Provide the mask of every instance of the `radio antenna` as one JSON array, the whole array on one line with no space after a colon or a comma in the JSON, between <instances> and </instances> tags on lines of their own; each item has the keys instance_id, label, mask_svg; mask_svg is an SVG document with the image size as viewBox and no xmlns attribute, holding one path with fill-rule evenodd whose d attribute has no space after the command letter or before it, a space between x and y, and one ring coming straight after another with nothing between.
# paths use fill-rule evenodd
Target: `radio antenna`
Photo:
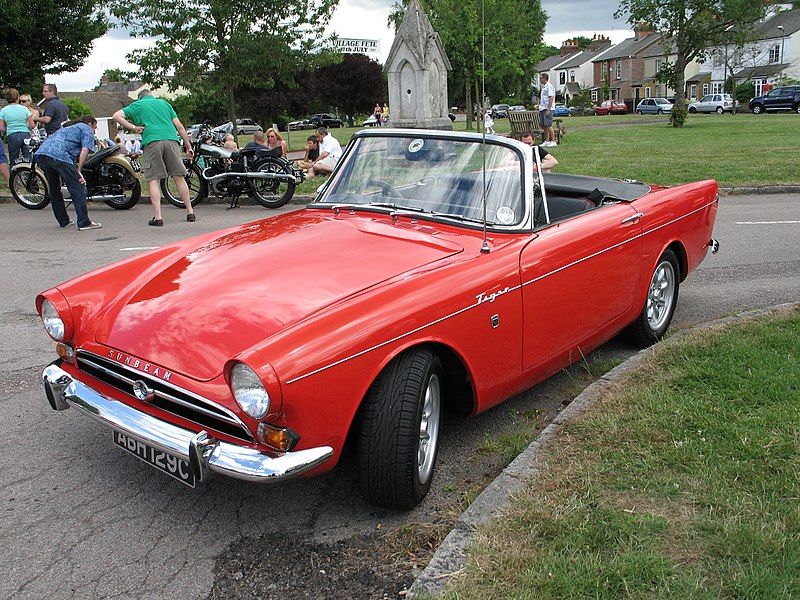
<instances>
[{"instance_id":1,"label":"radio antenna","mask_svg":"<svg viewBox=\"0 0 800 600\"><path fill-rule=\"evenodd\" d=\"M481 0L481 40L482 44L481 59L481 117L483 121L482 136L482 157L483 161L482 176L483 208L483 242L481 248L481 253L490 253L490 248L487 237L487 196L486 173L486 140L485 111L486 111L485 102L485 0Z\"/></svg>"}]
</instances>

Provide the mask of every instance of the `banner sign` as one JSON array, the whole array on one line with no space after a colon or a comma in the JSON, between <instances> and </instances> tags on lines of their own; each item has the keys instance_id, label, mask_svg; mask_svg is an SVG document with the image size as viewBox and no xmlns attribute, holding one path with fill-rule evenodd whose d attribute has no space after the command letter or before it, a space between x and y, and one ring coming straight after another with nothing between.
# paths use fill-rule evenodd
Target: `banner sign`
<instances>
[{"instance_id":1,"label":"banner sign","mask_svg":"<svg viewBox=\"0 0 800 600\"><path fill-rule=\"evenodd\" d=\"M360 53L364 54L371 53L377 53L380 51L379 40L339 38L334 41L334 50L343 53Z\"/></svg>"}]
</instances>

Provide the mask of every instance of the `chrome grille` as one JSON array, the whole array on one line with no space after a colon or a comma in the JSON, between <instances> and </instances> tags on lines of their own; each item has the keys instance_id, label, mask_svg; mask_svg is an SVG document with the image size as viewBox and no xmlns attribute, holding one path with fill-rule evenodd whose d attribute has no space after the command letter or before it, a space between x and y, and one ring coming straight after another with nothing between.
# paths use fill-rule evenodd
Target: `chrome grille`
<instances>
[{"instance_id":1,"label":"chrome grille","mask_svg":"<svg viewBox=\"0 0 800 600\"><path fill-rule=\"evenodd\" d=\"M138 380L145 381L154 393L154 398L148 404L197 424L204 429L209 428L246 441L254 441L253 436L248 428L238 417L228 410L202 397L182 389L170 383L152 377L142 372L85 351L77 351L77 365L80 370L134 398L133 385Z\"/></svg>"}]
</instances>

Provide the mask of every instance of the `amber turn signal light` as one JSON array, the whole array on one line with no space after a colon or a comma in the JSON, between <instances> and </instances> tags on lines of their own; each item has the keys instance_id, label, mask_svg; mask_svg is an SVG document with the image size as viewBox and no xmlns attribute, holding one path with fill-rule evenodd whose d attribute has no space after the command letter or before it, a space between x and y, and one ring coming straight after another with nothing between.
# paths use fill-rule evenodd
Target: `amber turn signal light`
<instances>
[{"instance_id":1,"label":"amber turn signal light","mask_svg":"<svg viewBox=\"0 0 800 600\"><path fill-rule=\"evenodd\" d=\"M278 428L266 423L261 423L258 428L258 436L263 443L273 449L283 452L291 450L299 440L299 436L287 428Z\"/></svg>"},{"instance_id":2,"label":"amber turn signal light","mask_svg":"<svg viewBox=\"0 0 800 600\"><path fill-rule=\"evenodd\" d=\"M73 348L69 345L64 343L57 343L56 348L57 355L63 360L72 364L74 364L75 360L75 352Z\"/></svg>"}]
</instances>

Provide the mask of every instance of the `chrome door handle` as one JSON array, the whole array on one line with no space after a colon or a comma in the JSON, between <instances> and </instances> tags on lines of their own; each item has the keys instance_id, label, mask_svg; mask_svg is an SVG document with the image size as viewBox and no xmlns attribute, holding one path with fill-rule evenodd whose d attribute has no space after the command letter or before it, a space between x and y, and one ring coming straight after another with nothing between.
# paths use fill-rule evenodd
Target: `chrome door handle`
<instances>
[{"instance_id":1,"label":"chrome door handle","mask_svg":"<svg viewBox=\"0 0 800 600\"><path fill-rule=\"evenodd\" d=\"M637 213L622 220L621 224L631 223L637 221L645 215L641 212L637 212Z\"/></svg>"}]
</instances>

